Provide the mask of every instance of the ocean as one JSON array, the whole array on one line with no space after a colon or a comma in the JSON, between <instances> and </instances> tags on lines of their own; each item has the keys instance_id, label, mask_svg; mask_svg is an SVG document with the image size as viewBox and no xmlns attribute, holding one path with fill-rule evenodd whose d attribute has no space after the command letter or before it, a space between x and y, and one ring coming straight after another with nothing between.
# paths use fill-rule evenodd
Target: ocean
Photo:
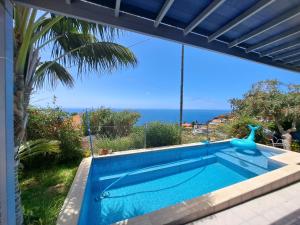
<instances>
[{"instance_id":1,"label":"ocean","mask_svg":"<svg viewBox=\"0 0 300 225\"><path fill-rule=\"evenodd\" d=\"M158 121L166 123L178 123L179 121L179 110L173 109L131 109L128 111L133 111L141 113L141 117L138 121L136 125L144 125L144 124L149 122ZM197 121L200 123L205 123L217 116L230 113L230 110L221 110L189 109L185 109L183 112L183 122L187 122L190 123L193 121ZM71 113L78 113L83 112L86 110L82 108L64 108L65 111ZM123 109L112 109L115 111L121 111L125 109Z\"/></svg>"}]
</instances>

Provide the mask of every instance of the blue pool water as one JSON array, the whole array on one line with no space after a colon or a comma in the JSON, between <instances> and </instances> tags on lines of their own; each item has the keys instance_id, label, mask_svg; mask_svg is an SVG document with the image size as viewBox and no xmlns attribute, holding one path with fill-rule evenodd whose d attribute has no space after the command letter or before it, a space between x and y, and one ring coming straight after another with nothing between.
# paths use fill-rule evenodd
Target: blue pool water
<instances>
[{"instance_id":1,"label":"blue pool water","mask_svg":"<svg viewBox=\"0 0 300 225\"><path fill-rule=\"evenodd\" d=\"M89 176L85 195L81 211L79 225L94 224L110 224L118 221L152 212L159 209L170 206L183 201L188 200L256 176L278 168L283 165L269 159L270 156L280 154L280 151L258 150L242 150L234 148L228 143L221 143L190 147L186 147L169 150L150 152L145 153L110 157L93 160Z\"/></svg>"}]
</instances>

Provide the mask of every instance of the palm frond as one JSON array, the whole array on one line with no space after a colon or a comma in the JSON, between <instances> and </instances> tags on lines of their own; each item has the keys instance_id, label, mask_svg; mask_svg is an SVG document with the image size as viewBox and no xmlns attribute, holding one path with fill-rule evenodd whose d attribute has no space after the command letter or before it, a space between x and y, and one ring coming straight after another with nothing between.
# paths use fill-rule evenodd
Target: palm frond
<instances>
[{"instance_id":1,"label":"palm frond","mask_svg":"<svg viewBox=\"0 0 300 225\"><path fill-rule=\"evenodd\" d=\"M137 64L137 60L135 56L131 50L121 45L115 43L109 42L99 42L89 45L85 46L78 51L74 52L72 56L75 60L74 63L76 62L78 67L78 73L80 74L88 71L95 70L100 73L107 72L111 72L117 69L132 66L132 67Z\"/></svg>"},{"instance_id":2,"label":"palm frond","mask_svg":"<svg viewBox=\"0 0 300 225\"><path fill-rule=\"evenodd\" d=\"M120 31L120 30L115 28L94 23L76 19L74 18L65 17L65 18L58 23L53 26L51 31L56 33L56 35L64 34L67 32L66 31L70 33L76 32L84 34L92 34L98 37L102 40L109 41L113 41L113 39L119 35ZM51 17L53 18L58 17L52 13Z\"/></svg>"},{"instance_id":3,"label":"palm frond","mask_svg":"<svg viewBox=\"0 0 300 225\"><path fill-rule=\"evenodd\" d=\"M40 17L36 23L35 22L36 28L38 27L40 28L39 24L40 25L41 24L45 25L42 27L42 29L35 29L36 31L32 38L31 43L32 45L40 40L41 40L41 38L45 36L48 32L54 25L64 18L63 16L58 16L53 19L49 20L42 19L44 18L42 17ZM47 23L44 22L47 21Z\"/></svg>"},{"instance_id":4,"label":"palm frond","mask_svg":"<svg viewBox=\"0 0 300 225\"><path fill-rule=\"evenodd\" d=\"M49 86L53 88L57 86L58 82L65 86L69 87L73 87L74 83L74 80L72 76L62 65L57 62L51 61L45 61L38 67L34 77L34 87L38 89L42 88L46 86Z\"/></svg>"},{"instance_id":5,"label":"palm frond","mask_svg":"<svg viewBox=\"0 0 300 225\"><path fill-rule=\"evenodd\" d=\"M60 45L56 46L52 53L54 57L57 56L54 60L66 66L71 66L76 65L77 67L78 75L94 70L100 73L108 72L109 73L121 67L135 66L137 64L137 60L133 52L129 49L121 45L111 42L96 42L90 41L86 38L84 39L87 41L79 40L72 42L68 42L60 40ZM75 35L79 38L80 35ZM62 43L65 42L66 45Z\"/></svg>"},{"instance_id":6,"label":"palm frond","mask_svg":"<svg viewBox=\"0 0 300 225\"><path fill-rule=\"evenodd\" d=\"M59 149L60 142L55 140L39 139L38 140L28 141L20 146L19 151L18 149L17 157L19 160L23 160L39 154L44 154L46 153L51 154L55 154L60 153L60 147Z\"/></svg>"},{"instance_id":7,"label":"palm frond","mask_svg":"<svg viewBox=\"0 0 300 225\"><path fill-rule=\"evenodd\" d=\"M64 34L58 38L57 38L53 44L52 52L51 53L51 57L56 58L60 57L68 52L88 44L98 42L97 38L93 35L89 34L77 33L67 33L69 34Z\"/></svg>"},{"instance_id":8,"label":"palm frond","mask_svg":"<svg viewBox=\"0 0 300 225\"><path fill-rule=\"evenodd\" d=\"M31 44L31 38L34 32L34 28L37 11L36 9L32 9L30 13L28 23L26 28L21 35L23 38L22 43L19 50L15 60L15 72L18 74L23 74L25 71L26 65L26 61L29 49L32 47Z\"/></svg>"},{"instance_id":9,"label":"palm frond","mask_svg":"<svg viewBox=\"0 0 300 225\"><path fill-rule=\"evenodd\" d=\"M51 39L56 40L55 38L61 37L59 36L61 35L57 35L57 33L53 31L52 27L56 25L57 23L52 24L52 25L51 29L47 29L49 30L45 33L41 33L41 31L45 30L46 26L47 28L51 22L52 20L53 22L53 18L49 17L47 17L42 20L36 28L36 33L40 33L42 34L37 41L36 39L36 45L43 45L45 41L46 42ZM62 18L63 21L66 18ZM67 32L69 31L64 31Z\"/></svg>"},{"instance_id":10,"label":"palm frond","mask_svg":"<svg viewBox=\"0 0 300 225\"><path fill-rule=\"evenodd\" d=\"M115 37L119 37L120 30L111 27L84 21L72 18L65 17L62 19L58 21L60 22L55 23L48 32L43 34L39 40L38 40L41 45L46 41L50 39L60 38L60 37L69 35L73 33L80 33L85 35L89 35L93 34L101 40L109 41L113 41ZM51 17L44 19L42 23L38 26L37 31L38 32L45 29L49 22L53 20L57 20L57 16L51 13Z\"/></svg>"},{"instance_id":11,"label":"palm frond","mask_svg":"<svg viewBox=\"0 0 300 225\"><path fill-rule=\"evenodd\" d=\"M15 35L19 36L16 38L21 39L23 38L24 29L25 30L27 28L29 17L31 10L31 9L18 5L14 7L14 23L15 21L14 27Z\"/></svg>"}]
</instances>

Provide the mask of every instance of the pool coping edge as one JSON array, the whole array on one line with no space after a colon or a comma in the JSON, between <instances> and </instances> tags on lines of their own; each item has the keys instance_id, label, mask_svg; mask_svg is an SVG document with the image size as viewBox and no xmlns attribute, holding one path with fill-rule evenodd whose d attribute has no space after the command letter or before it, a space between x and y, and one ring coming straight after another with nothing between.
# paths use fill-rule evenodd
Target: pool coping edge
<instances>
[{"instance_id":1,"label":"pool coping edge","mask_svg":"<svg viewBox=\"0 0 300 225\"><path fill-rule=\"evenodd\" d=\"M87 183L88 176L92 160L92 159L93 158L89 157L88 158L84 158L81 162L78 168L72 184L59 214L56 224L59 225L77 225L79 220L80 212L81 208Z\"/></svg>"},{"instance_id":2,"label":"pool coping edge","mask_svg":"<svg viewBox=\"0 0 300 225\"><path fill-rule=\"evenodd\" d=\"M188 147L192 147L201 146L203 147L209 144L205 143L199 142L194 142L196 143L191 143L185 144L175 145L159 147L146 148L132 150L120 151L111 153L113 154L101 155L95 155L94 157L95 159L102 158L121 156L126 155L130 155L142 153L152 152L156 151L156 152L160 151L164 151L168 150L181 148ZM232 139L227 139L225 140L210 142L209 145L214 144L220 144L229 142Z\"/></svg>"}]
</instances>

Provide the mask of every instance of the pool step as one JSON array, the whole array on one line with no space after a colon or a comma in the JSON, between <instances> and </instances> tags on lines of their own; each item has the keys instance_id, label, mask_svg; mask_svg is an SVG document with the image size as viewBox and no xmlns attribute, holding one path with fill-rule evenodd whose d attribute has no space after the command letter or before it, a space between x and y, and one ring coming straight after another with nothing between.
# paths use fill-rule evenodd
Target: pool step
<instances>
[{"instance_id":1,"label":"pool step","mask_svg":"<svg viewBox=\"0 0 300 225\"><path fill-rule=\"evenodd\" d=\"M208 156L201 157L194 159L189 159L177 161L171 163L156 165L142 169L134 170L130 172L122 173L101 177L96 181L94 187L99 191L103 190L118 179L122 178L111 187L115 188L151 180L160 178L161 177L167 176L189 170L201 167L205 165L211 164L217 162L217 158L213 155Z\"/></svg>"},{"instance_id":2,"label":"pool step","mask_svg":"<svg viewBox=\"0 0 300 225\"><path fill-rule=\"evenodd\" d=\"M219 152L215 154L217 157L219 162L241 174L250 178L267 172L271 170L270 169L268 165L268 159L264 162L253 162L244 158L237 157L233 155L222 152Z\"/></svg>"}]
</instances>

